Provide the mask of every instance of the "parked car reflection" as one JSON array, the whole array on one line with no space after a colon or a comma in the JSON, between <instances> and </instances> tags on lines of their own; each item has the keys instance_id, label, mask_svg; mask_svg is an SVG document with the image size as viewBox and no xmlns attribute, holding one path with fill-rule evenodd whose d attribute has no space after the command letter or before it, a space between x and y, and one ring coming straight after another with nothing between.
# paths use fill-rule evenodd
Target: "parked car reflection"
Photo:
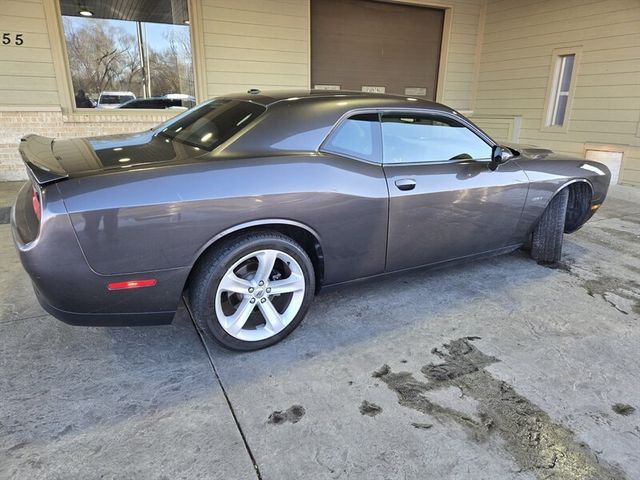
<instances>
[{"instance_id":1,"label":"parked car reflection","mask_svg":"<svg viewBox=\"0 0 640 480\"><path fill-rule=\"evenodd\" d=\"M130 100L117 107L123 109L169 109L186 110L195 106L195 98L190 96L175 96L165 95L167 96L158 97L138 98Z\"/></svg>"}]
</instances>

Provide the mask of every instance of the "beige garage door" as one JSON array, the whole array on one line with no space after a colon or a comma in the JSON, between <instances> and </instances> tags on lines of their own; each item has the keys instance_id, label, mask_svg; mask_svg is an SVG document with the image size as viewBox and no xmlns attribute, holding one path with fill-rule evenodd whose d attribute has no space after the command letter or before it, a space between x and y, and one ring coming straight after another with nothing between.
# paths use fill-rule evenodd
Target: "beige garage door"
<instances>
[{"instance_id":1,"label":"beige garage door","mask_svg":"<svg viewBox=\"0 0 640 480\"><path fill-rule=\"evenodd\" d=\"M444 10L409 5L363 0L311 0L311 44L312 86L318 88L339 88L345 90L360 90L435 98L444 16Z\"/></svg>"}]
</instances>

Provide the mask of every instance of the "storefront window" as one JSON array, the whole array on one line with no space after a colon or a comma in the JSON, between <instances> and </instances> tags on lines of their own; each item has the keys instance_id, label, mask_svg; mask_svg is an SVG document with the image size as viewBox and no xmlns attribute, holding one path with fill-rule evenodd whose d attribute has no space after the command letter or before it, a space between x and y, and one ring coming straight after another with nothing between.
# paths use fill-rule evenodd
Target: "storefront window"
<instances>
[{"instance_id":1,"label":"storefront window","mask_svg":"<svg viewBox=\"0 0 640 480\"><path fill-rule=\"evenodd\" d=\"M74 0L60 0L65 41L75 98L75 108L121 109L187 109L195 104L194 83L187 0L158 0L151 2L143 0L96 0L81 2Z\"/></svg>"}]
</instances>

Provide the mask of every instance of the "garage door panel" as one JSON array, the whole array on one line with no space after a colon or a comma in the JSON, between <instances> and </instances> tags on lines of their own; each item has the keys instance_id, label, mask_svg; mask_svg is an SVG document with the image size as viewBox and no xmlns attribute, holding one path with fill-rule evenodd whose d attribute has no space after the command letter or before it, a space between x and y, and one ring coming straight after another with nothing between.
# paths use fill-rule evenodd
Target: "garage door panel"
<instances>
[{"instance_id":1,"label":"garage door panel","mask_svg":"<svg viewBox=\"0 0 640 480\"><path fill-rule=\"evenodd\" d=\"M426 97L434 99L438 72L444 15L442 10L407 5L378 3L365 0L312 0L312 84L339 85L342 89L359 90L364 86L384 86L387 93L404 94L407 87L420 87L426 90Z\"/></svg>"}]
</instances>

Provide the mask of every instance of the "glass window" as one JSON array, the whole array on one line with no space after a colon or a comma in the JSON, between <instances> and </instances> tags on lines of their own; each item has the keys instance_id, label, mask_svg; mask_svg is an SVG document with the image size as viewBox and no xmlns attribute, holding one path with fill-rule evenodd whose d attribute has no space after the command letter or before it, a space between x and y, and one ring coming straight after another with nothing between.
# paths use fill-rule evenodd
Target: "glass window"
<instances>
[{"instance_id":1,"label":"glass window","mask_svg":"<svg viewBox=\"0 0 640 480\"><path fill-rule=\"evenodd\" d=\"M556 64L554 71L554 76L553 93L549 107L547 125L552 126L562 126L565 121L566 112L570 91L573 70L575 59L575 53L568 55L562 55L557 57Z\"/></svg>"},{"instance_id":2,"label":"glass window","mask_svg":"<svg viewBox=\"0 0 640 480\"><path fill-rule=\"evenodd\" d=\"M177 95L184 101L180 108L195 103L194 83L187 0L159 0L152 2L141 0L89 0L81 2L74 0L60 0L64 34L75 98L75 108L97 108L106 109L121 108L126 103L135 99L155 99L129 108L172 108Z\"/></svg>"},{"instance_id":3,"label":"glass window","mask_svg":"<svg viewBox=\"0 0 640 480\"><path fill-rule=\"evenodd\" d=\"M379 157L376 146L379 144L379 123L378 114L373 113L369 114L361 114L355 115L342 122L326 144L324 149L331 152L348 156L365 159L371 161L379 161Z\"/></svg>"},{"instance_id":4,"label":"glass window","mask_svg":"<svg viewBox=\"0 0 640 480\"><path fill-rule=\"evenodd\" d=\"M461 123L451 119L425 116L418 116L411 114L390 114L382 116L382 132L383 154L384 163L404 163L478 159L490 159L492 149L487 143Z\"/></svg>"},{"instance_id":5,"label":"glass window","mask_svg":"<svg viewBox=\"0 0 640 480\"><path fill-rule=\"evenodd\" d=\"M230 138L236 133L247 126L266 110L264 106L258 105L250 102L233 100L214 100L201 105L193 110L186 112L180 116L170 120L159 127L158 135L170 138L188 145L208 150L212 150Z\"/></svg>"}]
</instances>

